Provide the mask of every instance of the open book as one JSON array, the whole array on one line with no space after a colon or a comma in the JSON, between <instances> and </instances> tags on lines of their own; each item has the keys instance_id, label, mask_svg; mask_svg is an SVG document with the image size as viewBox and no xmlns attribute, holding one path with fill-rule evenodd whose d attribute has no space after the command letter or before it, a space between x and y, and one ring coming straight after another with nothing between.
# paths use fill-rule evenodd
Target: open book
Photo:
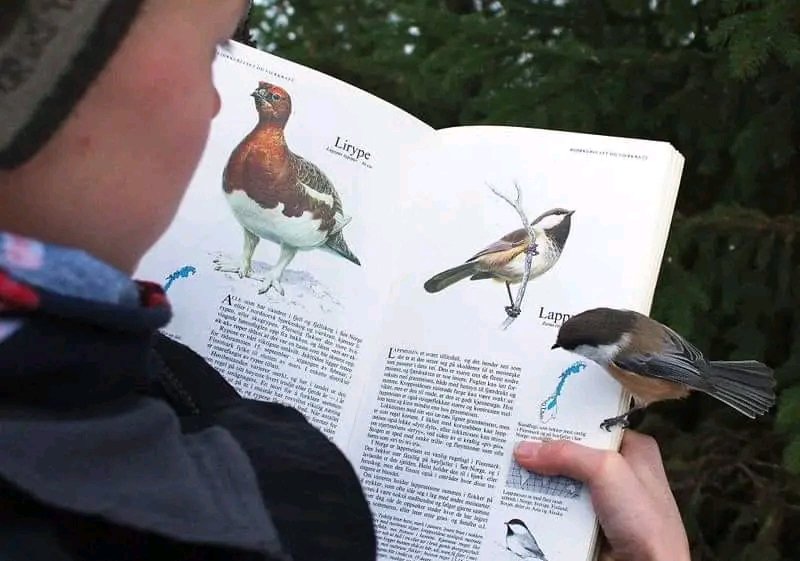
<instances>
[{"instance_id":1,"label":"open book","mask_svg":"<svg viewBox=\"0 0 800 561\"><path fill-rule=\"evenodd\" d=\"M612 449L619 445L620 431L602 431L600 421L625 411L629 402L618 384L598 367L562 350L551 350L558 328L569 315L600 305L649 312L675 202L684 158L667 143L511 127L474 126L435 130L396 107L327 75L234 43L218 50L213 73L222 102L201 162L171 228L140 265L136 276L163 282L176 313L166 332L206 357L244 396L294 405L343 449L359 474L375 515L381 561L545 559L552 561L584 561L593 557L598 528L586 488L574 480L528 473L512 461L513 446L521 439L570 438L587 445ZM513 308L526 258L532 266L520 314ZM522 214L533 223L534 244L523 225Z\"/></svg>"}]
</instances>

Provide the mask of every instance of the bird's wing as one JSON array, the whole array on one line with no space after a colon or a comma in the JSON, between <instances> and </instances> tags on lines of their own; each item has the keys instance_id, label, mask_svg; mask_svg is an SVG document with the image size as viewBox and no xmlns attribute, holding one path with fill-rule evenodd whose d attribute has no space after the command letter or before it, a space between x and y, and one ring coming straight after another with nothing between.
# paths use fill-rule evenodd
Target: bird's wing
<instances>
[{"instance_id":1,"label":"bird's wing","mask_svg":"<svg viewBox=\"0 0 800 561\"><path fill-rule=\"evenodd\" d=\"M618 356L614 359L614 363L621 368L640 375L649 376L683 384L693 388L702 389L708 389L708 384L701 375L706 363L702 354L697 348L671 329L664 325L667 335L663 350L658 353L638 353Z\"/></svg>"},{"instance_id":2,"label":"bird's wing","mask_svg":"<svg viewBox=\"0 0 800 561\"><path fill-rule=\"evenodd\" d=\"M525 244L529 238L527 229L520 228L511 232L495 242L480 251L468 259L467 262L472 261L486 255L509 250Z\"/></svg>"},{"instance_id":3,"label":"bird's wing","mask_svg":"<svg viewBox=\"0 0 800 561\"><path fill-rule=\"evenodd\" d=\"M528 534L523 536L521 542L526 552L530 554L528 557L533 558L537 558L544 559L544 554L532 534L529 531Z\"/></svg>"},{"instance_id":4,"label":"bird's wing","mask_svg":"<svg viewBox=\"0 0 800 561\"><path fill-rule=\"evenodd\" d=\"M321 169L311 162L296 154L292 154L292 163L295 168L298 183L305 189L307 194L330 205L336 214L343 214L341 200L332 182Z\"/></svg>"}]
</instances>

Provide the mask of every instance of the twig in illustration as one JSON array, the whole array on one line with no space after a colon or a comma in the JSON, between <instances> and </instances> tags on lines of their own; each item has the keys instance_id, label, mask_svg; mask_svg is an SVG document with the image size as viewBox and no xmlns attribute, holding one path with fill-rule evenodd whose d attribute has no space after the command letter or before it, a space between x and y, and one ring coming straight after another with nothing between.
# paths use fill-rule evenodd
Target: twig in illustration
<instances>
[{"instance_id":1,"label":"twig in illustration","mask_svg":"<svg viewBox=\"0 0 800 561\"><path fill-rule=\"evenodd\" d=\"M528 221L526 214L522 206L522 196L521 189L515 180L514 185L516 193L516 197L514 201L491 185L487 183L490 189L498 196L512 206L518 214L522 222L522 226L528 233L530 242L525 251L525 260L522 280L515 299L510 306L506 306L505 310L508 316L501 326L505 331L521 313L521 305L530 276L532 261L534 256L538 255L538 251L534 229L534 225ZM507 287L510 295L510 288Z\"/></svg>"}]
</instances>

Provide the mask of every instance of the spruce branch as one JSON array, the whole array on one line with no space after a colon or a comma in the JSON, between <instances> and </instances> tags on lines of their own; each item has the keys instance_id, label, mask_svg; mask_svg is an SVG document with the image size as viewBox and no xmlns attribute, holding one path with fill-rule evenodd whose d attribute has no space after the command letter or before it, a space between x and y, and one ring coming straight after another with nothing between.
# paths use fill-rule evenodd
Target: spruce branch
<instances>
[{"instance_id":1,"label":"spruce branch","mask_svg":"<svg viewBox=\"0 0 800 561\"><path fill-rule=\"evenodd\" d=\"M738 208L729 208L722 210L690 216L686 216L676 212L673 221L675 225L684 228L703 228L724 231L742 230L760 232L774 232L784 236L800 234L800 216L789 214L778 216L769 216L757 210Z\"/></svg>"},{"instance_id":2,"label":"spruce branch","mask_svg":"<svg viewBox=\"0 0 800 561\"><path fill-rule=\"evenodd\" d=\"M522 206L522 192L517 182L515 180L514 185L516 196L514 200L504 194L487 182L488 187L498 196L514 208L521 220L523 229L527 230L530 242L525 252L525 262L522 280L515 299L512 305L505 308L508 317L505 320L502 325L503 330L507 329L521 313L521 305L530 276L533 257L538 254L537 246L532 224L530 223Z\"/></svg>"}]
</instances>

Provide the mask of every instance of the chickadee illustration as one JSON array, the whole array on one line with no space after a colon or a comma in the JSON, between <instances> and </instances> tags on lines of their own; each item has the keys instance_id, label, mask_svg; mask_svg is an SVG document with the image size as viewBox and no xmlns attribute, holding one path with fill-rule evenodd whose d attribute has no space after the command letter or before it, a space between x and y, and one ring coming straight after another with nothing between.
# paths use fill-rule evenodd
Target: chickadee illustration
<instances>
[{"instance_id":1,"label":"chickadee illustration","mask_svg":"<svg viewBox=\"0 0 800 561\"><path fill-rule=\"evenodd\" d=\"M537 559L546 561L546 558L535 539L523 521L519 519L512 519L505 523L506 529L506 548L517 556L522 559Z\"/></svg>"},{"instance_id":2,"label":"chickadee illustration","mask_svg":"<svg viewBox=\"0 0 800 561\"><path fill-rule=\"evenodd\" d=\"M506 310L513 309L514 305L510 285L520 283L523 277L527 250L532 243L527 229L521 228L509 233L471 257L464 263L437 274L424 283L425 290L430 293L436 293L468 277L472 280L494 279L505 283L511 304ZM532 222L536 252L532 259L529 280L542 275L551 269L559 259L569 234L573 210L554 208L542 214Z\"/></svg>"},{"instance_id":3,"label":"chickadee illustration","mask_svg":"<svg viewBox=\"0 0 800 561\"><path fill-rule=\"evenodd\" d=\"M638 312L605 308L595 308L570 317L560 328L553 349L564 348L599 364L634 397L634 408L622 415L604 420L600 426L608 431L614 426L628 427L628 415L658 401L684 398L692 391L700 391L717 399L750 418L754 418L767 412L775 402L773 370L756 360L734 361L707 361L698 349L670 328Z\"/></svg>"}]
</instances>

